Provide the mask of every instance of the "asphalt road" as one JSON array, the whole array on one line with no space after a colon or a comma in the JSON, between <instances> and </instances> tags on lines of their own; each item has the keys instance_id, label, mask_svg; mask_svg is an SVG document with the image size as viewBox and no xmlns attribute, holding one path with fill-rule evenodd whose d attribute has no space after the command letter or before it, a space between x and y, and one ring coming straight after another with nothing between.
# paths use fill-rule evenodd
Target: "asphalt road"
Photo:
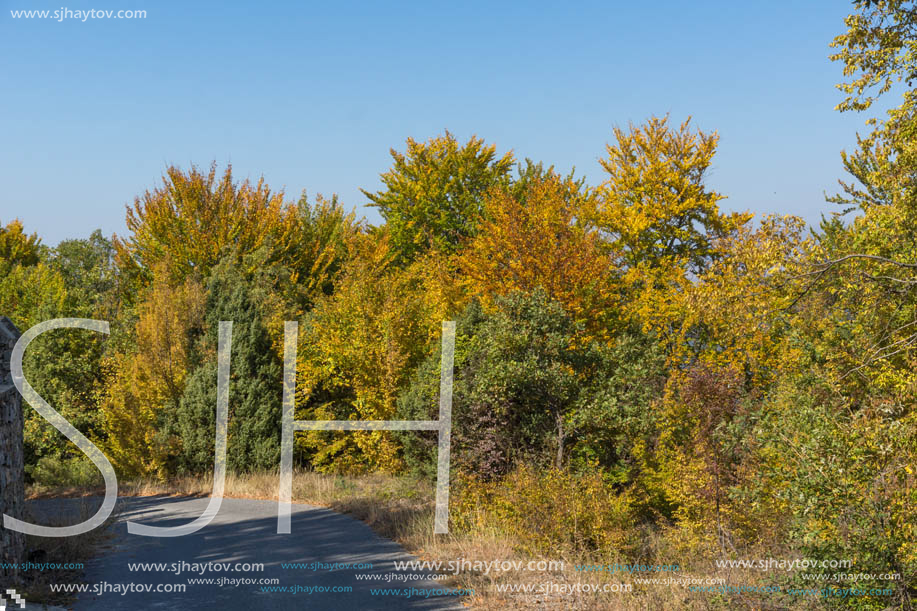
<instances>
[{"instance_id":1,"label":"asphalt road","mask_svg":"<svg viewBox=\"0 0 917 611\"><path fill-rule=\"evenodd\" d=\"M460 597L428 594L430 590L451 588L428 579L416 580L409 571L395 571L393 562L416 559L394 542L380 537L363 523L330 510L302 504L292 505L292 534L277 535L277 502L226 498L213 522L197 532L183 537L155 538L127 534L126 520L157 526L173 526L190 522L206 508L207 498L144 497L119 499L113 539L96 558L87 561L84 582L97 591L81 594L71 608L77 611L101 609L108 611L148 609L179 610L185 609L254 610L319 609L323 610L462 609ZM129 563L159 563L167 566L151 570L131 570ZM330 568L336 563L362 563L373 568ZM123 592L123 585L150 587L151 592ZM401 593L375 594L371 590L400 589ZM186 586L183 592L162 592L175 586ZM300 563L304 568L283 568L284 563ZM357 574L377 576L375 580L357 579ZM212 584L188 583L200 579L213 579ZM267 587L259 580L278 580ZM233 565L228 571L216 563ZM334 588L350 588L350 591L330 591ZM289 591L267 591L272 587ZM415 590L409 598L404 590ZM263 570L246 565L263 565Z\"/></svg>"}]
</instances>

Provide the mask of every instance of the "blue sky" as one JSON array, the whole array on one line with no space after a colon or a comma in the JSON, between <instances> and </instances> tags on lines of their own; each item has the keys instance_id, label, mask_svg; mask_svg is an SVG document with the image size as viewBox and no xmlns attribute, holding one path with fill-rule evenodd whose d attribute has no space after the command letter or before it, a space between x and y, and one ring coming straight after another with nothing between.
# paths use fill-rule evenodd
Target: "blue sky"
<instances>
[{"instance_id":1,"label":"blue sky","mask_svg":"<svg viewBox=\"0 0 917 611\"><path fill-rule=\"evenodd\" d=\"M843 175L838 151L853 147L867 117L834 112L842 67L827 60L830 39L843 30L843 17L853 9L848 2L607 2L284 2L262 3L107 0L0 0L0 222L17 216L48 245L101 228L105 234L124 233L124 205L158 183L165 166L232 162L238 177L265 178L274 189L284 188L292 199L302 191L339 194L346 206L362 208L366 201L359 188L378 189L378 175L390 166L389 148L402 150L406 136L424 140L447 129L463 139L475 134L520 158L530 157L566 170L574 166L593 185L604 180L598 160L615 126L669 112L675 122L691 115L702 130L720 132L720 146L708 184L729 197L721 204L727 209L799 214L811 222L835 207L823 202ZM146 19L49 20L12 18L11 9L146 9ZM370 220L379 221L374 210L364 210Z\"/></svg>"}]
</instances>

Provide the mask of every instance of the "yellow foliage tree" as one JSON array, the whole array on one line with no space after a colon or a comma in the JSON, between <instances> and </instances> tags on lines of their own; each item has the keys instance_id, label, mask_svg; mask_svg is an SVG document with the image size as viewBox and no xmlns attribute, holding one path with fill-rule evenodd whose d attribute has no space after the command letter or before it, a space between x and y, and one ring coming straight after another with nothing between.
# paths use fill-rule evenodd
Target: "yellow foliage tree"
<instances>
[{"instance_id":1,"label":"yellow foliage tree","mask_svg":"<svg viewBox=\"0 0 917 611\"><path fill-rule=\"evenodd\" d=\"M659 326L660 321L678 321L679 314L676 295L687 290L697 275L702 273L718 255L716 243L733 234L753 217L750 213L722 213L717 203L725 197L707 188L704 181L717 147L718 135L691 130L689 118L674 130L666 118L651 117L643 126L630 125L628 131L615 127L615 143L607 145L607 158L599 161L610 177L598 187L590 217L602 233L609 251L623 272L624 292L628 300L627 310L632 318L645 327Z\"/></svg>"},{"instance_id":2,"label":"yellow foliage tree","mask_svg":"<svg viewBox=\"0 0 917 611\"><path fill-rule=\"evenodd\" d=\"M689 270L697 272L707 264L713 254L712 243L716 238L727 235L750 219L751 214L723 214L717 204L725 197L706 188L704 180L717 148L718 135L692 131L689 118L676 131L669 127L668 118L651 117L645 125L638 127L631 124L628 131L615 127L616 143L607 145L608 158L599 160L609 177L598 189L595 222L605 233L613 252L619 255L627 268L658 264L667 259L677 260Z\"/></svg>"},{"instance_id":3,"label":"yellow foliage tree","mask_svg":"<svg viewBox=\"0 0 917 611\"><path fill-rule=\"evenodd\" d=\"M0 280L0 315L6 315L23 331L47 319L62 315L65 309L67 291L64 280L58 272L42 262L35 265L15 265Z\"/></svg>"},{"instance_id":4,"label":"yellow foliage tree","mask_svg":"<svg viewBox=\"0 0 917 611\"><path fill-rule=\"evenodd\" d=\"M4 226L0 225L0 274L5 275L16 265L32 266L39 262L39 256L40 240L36 234L26 235L21 221L15 219Z\"/></svg>"},{"instance_id":5,"label":"yellow foliage tree","mask_svg":"<svg viewBox=\"0 0 917 611\"><path fill-rule=\"evenodd\" d=\"M540 287L553 299L562 304L571 315L594 331L605 329L617 306L616 280L611 260L603 250L598 230L583 214L589 204L590 194L583 191L578 183L550 173L545 176L532 179L521 194L516 195L504 189L490 191L485 201L485 219L476 235L459 256L459 266L466 276L471 294L478 296L486 305L494 296L505 295L516 290L530 292Z\"/></svg>"},{"instance_id":6,"label":"yellow foliage tree","mask_svg":"<svg viewBox=\"0 0 917 611\"><path fill-rule=\"evenodd\" d=\"M391 246L388 235L380 232L355 236L351 243L351 254L332 295L320 302L307 320L306 330L300 337L298 372L298 419L386 420L394 415L399 393L440 332L440 322L446 315L456 294L449 286L450 273L443 263L424 258L402 268L394 264L396 253ZM310 432L303 435L299 447L312 454L312 464L321 470L358 471L376 469L392 472L402 468L398 445L390 434L383 432Z\"/></svg>"},{"instance_id":7,"label":"yellow foliage tree","mask_svg":"<svg viewBox=\"0 0 917 611\"><path fill-rule=\"evenodd\" d=\"M186 376L189 372L194 329L200 330L204 319L205 291L197 280L190 278L179 284L172 284L162 275L156 274L149 295L139 307L138 318L135 328L135 349L114 355L107 364L109 382L102 398L102 406L109 457L120 473L128 475L164 475L165 461L175 450L175 442L164 437L160 432L162 410L176 406L182 393Z\"/></svg>"},{"instance_id":8,"label":"yellow foliage tree","mask_svg":"<svg viewBox=\"0 0 917 611\"><path fill-rule=\"evenodd\" d=\"M295 214L284 202L284 192L272 193L262 178L254 185L247 180L240 183L234 182L230 165L218 178L215 162L206 174L194 165L187 173L174 166L167 168L162 187L146 192L127 208L126 223L132 235L124 240L115 238L114 242L122 269L147 275L157 264L165 264L172 279L184 278L194 271L204 275L231 249L241 258L269 243L282 244L296 228Z\"/></svg>"},{"instance_id":9,"label":"yellow foliage tree","mask_svg":"<svg viewBox=\"0 0 917 611\"><path fill-rule=\"evenodd\" d=\"M670 338L669 381L658 407L659 438L652 456L647 455L645 483L654 494L666 498L675 508L677 539L689 547L726 550L737 538L750 542L775 528L786 513L774 494L759 494L757 506L749 506L728 490L755 479L757 456L739 432L730 432L734 422L745 417L751 403L762 399L748 394L771 385L778 377L794 371L799 358L798 348L788 338L792 316L787 310L793 302L807 255L807 246L801 235L806 223L798 217L766 217L757 229L746 226L714 244L719 256L700 276L672 295L673 309L680 313L677 318L653 321L653 330Z\"/></svg>"}]
</instances>

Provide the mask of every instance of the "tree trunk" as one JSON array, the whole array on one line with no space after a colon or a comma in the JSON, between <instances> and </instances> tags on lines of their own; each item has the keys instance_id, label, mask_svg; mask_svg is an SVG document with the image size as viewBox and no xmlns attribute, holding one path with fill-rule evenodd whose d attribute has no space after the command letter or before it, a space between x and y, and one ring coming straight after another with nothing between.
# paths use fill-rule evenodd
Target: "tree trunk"
<instances>
[{"instance_id":1,"label":"tree trunk","mask_svg":"<svg viewBox=\"0 0 917 611\"><path fill-rule=\"evenodd\" d=\"M563 414L559 412L556 417L557 437L558 440L557 445L557 452L555 465L557 469L561 469L563 465L563 459L565 439L565 433L563 421Z\"/></svg>"},{"instance_id":2,"label":"tree trunk","mask_svg":"<svg viewBox=\"0 0 917 611\"><path fill-rule=\"evenodd\" d=\"M21 396L13 384L10 368L10 358L13 347L20 336L19 331L8 318L0 316L0 515L5 514L18 519L23 519L24 499L23 428L23 417ZM5 529L0 519L0 586L9 586L17 584L19 580L19 568L3 568L3 565L17 564L24 561L25 539L22 533Z\"/></svg>"}]
</instances>

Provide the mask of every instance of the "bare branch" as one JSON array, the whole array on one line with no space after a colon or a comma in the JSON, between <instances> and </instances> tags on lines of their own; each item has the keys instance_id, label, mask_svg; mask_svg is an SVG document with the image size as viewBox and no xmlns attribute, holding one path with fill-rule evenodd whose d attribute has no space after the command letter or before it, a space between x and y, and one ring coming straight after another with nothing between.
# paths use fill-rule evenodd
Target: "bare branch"
<instances>
[{"instance_id":1,"label":"bare branch","mask_svg":"<svg viewBox=\"0 0 917 611\"><path fill-rule=\"evenodd\" d=\"M917 263L908 263L897 261L876 255L872 255L860 253L854 253L835 259L816 264L824 268L829 268L853 259L863 259L872 260L895 265L904 268L917 270Z\"/></svg>"}]
</instances>

